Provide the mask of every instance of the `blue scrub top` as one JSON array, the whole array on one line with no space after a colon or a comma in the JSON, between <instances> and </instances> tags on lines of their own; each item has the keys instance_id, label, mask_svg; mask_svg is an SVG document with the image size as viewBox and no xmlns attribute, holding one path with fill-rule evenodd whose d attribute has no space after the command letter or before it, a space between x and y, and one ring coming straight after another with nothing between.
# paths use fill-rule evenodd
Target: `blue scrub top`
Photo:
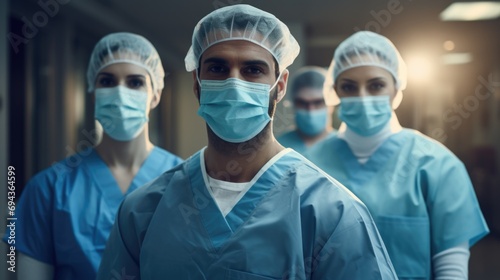
<instances>
[{"instance_id":1,"label":"blue scrub top","mask_svg":"<svg viewBox=\"0 0 500 280\"><path fill-rule=\"evenodd\" d=\"M306 153L306 157L347 187L365 203L373 216L400 279L410 278L431 279L431 261L433 255L468 241L471 246L489 232L476 198L470 179L462 162L440 143L413 130L404 129L386 140L374 153L365 164L361 164L354 155L346 141L335 136L319 143Z\"/></svg>"},{"instance_id":2,"label":"blue scrub top","mask_svg":"<svg viewBox=\"0 0 500 280\"><path fill-rule=\"evenodd\" d=\"M301 154L304 154L309 147L306 146L304 142L301 138L296 129L285 133L278 137L277 140L281 145L285 147L294 149L296 151ZM331 137L332 136L336 134L336 131L331 131L325 138Z\"/></svg>"},{"instance_id":3,"label":"blue scrub top","mask_svg":"<svg viewBox=\"0 0 500 280\"><path fill-rule=\"evenodd\" d=\"M164 174L150 184L138 190L126 198L121 206L100 266L97 279L108 280L117 275L131 279L322 279L396 279L395 273L373 221L366 207L349 191L293 150L288 149L275 156L279 158L267 169L261 170L254 183L225 218L206 187L201 168L199 152L182 164Z\"/></svg>"},{"instance_id":4,"label":"blue scrub top","mask_svg":"<svg viewBox=\"0 0 500 280\"><path fill-rule=\"evenodd\" d=\"M62 161L39 173L30 180L20 197L16 211L16 234L15 245L17 251L35 259L54 266L54 279L81 280L95 279L98 267L119 206L125 196L160 175L164 172L182 162L180 158L158 147L154 147L134 178L126 194L122 193L110 170L94 149L88 149L69 157ZM6 234L4 241L8 240Z\"/></svg>"}]
</instances>

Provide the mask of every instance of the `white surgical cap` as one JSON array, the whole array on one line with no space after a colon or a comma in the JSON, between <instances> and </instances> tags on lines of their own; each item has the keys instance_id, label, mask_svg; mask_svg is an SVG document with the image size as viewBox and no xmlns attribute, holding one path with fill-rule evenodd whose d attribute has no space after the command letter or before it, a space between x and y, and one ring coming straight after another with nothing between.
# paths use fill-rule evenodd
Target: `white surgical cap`
<instances>
[{"instance_id":1,"label":"white surgical cap","mask_svg":"<svg viewBox=\"0 0 500 280\"><path fill-rule=\"evenodd\" d=\"M297 93L303 88L322 89L325 81L325 77L327 73L326 69L316 66L306 66L299 69L295 74L290 84L289 91L292 98L295 98Z\"/></svg>"},{"instance_id":2,"label":"white surgical cap","mask_svg":"<svg viewBox=\"0 0 500 280\"><path fill-rule=\"evenodd\" d=\"M87 72L88 91L93 92L96 78L99 72L106 67L112 64L121 63L129 63L134 64L143 68L148 72L152 81L153 92L157 94L157 90L162 90L164 86L164 80L165 73L158 53L152 44L142 36L130 33L112 33L102 38L95 46L91 56Z\"/></svg>"},{"instance_id":3,"label":"white surgical cap","mask_svg":"<svg viewBox=\"0 0 500 280\"><path fill-rule=\"evenodd\" d=\"M213 45L221 42L233 40L242 40L249 41L258 45L269 51L276 60L281 71L291 65L300 51L300 47L290 32L287 26L273 15L249 5L242 4L224 7L216 10L201 19L195 27L192 38L192 44L185 58L185 62L186 70L190 72L198 68L199 60L204 51Z\"/></svg>"},{"instance_id":4,"label":"white surgical cap","mask_svg":"<svg viewBox=\"0 0 500 280\"><path fill-rule=\"evenodd\" d=\"M338 76L345 71L352 68L363 66L374 66L382 68L389 72L394 78L399 97L401 98L401 91L406 88L407 80L407 72L406 65L396 48L390 40L383 36L370 31L359 31L349 37L340 44L335 51L333 59L330 65L325 83L325 99L329 105L335 105L339 103L338 97L333 88Z\"/></svg>"}]
</instances>

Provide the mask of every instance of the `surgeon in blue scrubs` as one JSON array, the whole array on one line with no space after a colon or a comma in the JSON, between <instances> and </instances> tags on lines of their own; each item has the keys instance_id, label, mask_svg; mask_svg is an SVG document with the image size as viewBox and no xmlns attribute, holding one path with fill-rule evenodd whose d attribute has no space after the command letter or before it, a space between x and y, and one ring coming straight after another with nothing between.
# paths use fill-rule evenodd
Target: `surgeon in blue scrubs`
<instances>
[{"instance_id":1,"label":"surgeon in blue scrubs","mask_svg":"<svg viewBox=\"0 0 500 280\"><path fill-rule=\"evenodd\" d=\"M281 145L291 148L302 154L311 146L326 137L333 135L335 131L332 127L332 120L333 106L327 106L323 94L323 87L327 70L320 67L314 66L307 66L300 69L294 76L289 90L295 111L295 122L296 128L283 134L277 138Z\"/></svg>"},{"instance_id":2,"label":"surgeon in blue scrubs","mask_svg":"<svg viewBox=\"0 0 500 280\"><path fill-rule=\"evenodd\" d=\"M97 43L91 56L87 74L88 89L95 97L95 117L103 127L102 141L95 147L77 153L39 173L30 180L22 193L16 212L16 235L15 244L18 255L17 277L23 280L30 279L43 280L47 279L84 280L95 279L98 267L119 206L125 197L138 188L157 177L164 172L182 162L180 158L152 144L148 135L148 116L150 111L159 104L164 81L164 72L158 53L150 42L141 36L129 33L116 33L105 36Z\"/></svg>"},{"instance_id":3,"label":"surgeon in blue scrubs","mask_svg":"<svg viewBox=\"0 0 500 280\"><path fill-rule=\"evenodd\" d=\"M208 145L193 155L181 165L165 173L151 183L126 197L121 206L98 272L99 279L203 279L397 279L380 236L366 207L341 185L293 150L282 147L273 136L272 121L276 105L285 95L288 73L287 68L299 54L299 46L286 26L273 15L248 5L233 5L216 10L204 17L195 27L191 46L185 59L186 70L192 72L194 93L200 104L198 113L207 123Z\"/></svg>"},{"instance_id":4,"label":"surgeon in blue scrubs","mask_svg":"<svg viewBox=\"0 0 500 280\"><path fill-rule=\"evenodd\" d=\"M405 64L394 45L386 37L367 31L360 31L347 38L336 49L325 84L325 97L328 103L334 105L340 102L339 116L342 121L338 134L317 144L305 154L308 158L347 187L365 203L373 216L400 279L468 279L469 248L489 232L464 165L454 154L438 142L414 130L402 128L394 111L400 103L407 79Z\"/></svg>"}]
</instances>

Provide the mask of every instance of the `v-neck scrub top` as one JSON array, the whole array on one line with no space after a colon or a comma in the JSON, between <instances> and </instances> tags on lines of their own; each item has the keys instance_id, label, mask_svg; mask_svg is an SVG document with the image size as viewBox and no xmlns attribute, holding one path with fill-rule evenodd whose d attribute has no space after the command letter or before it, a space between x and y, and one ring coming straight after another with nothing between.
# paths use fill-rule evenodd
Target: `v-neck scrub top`
<instances>
[{"instance_id":1,"label":"v-neck scrub top","mask_svg":"<svg viewBox=\"0 0 500 280\"><path fill-rule=\"evenodd\" d=\"M111 229L114 222L116 213L125 196L182 162L180 158L158 147L154 147L135 176L126 194L122 193L110 170L94 149L88 149L69 157L34 176L25 187L16 208L16 233L15 246L17 251L37 260L54 266L54 279L83 280L95 279L97 270Z\"/></svg>"},{"instance_id":2,"label":"v-neck scrub top","mask_svg":"<svg viewBox=\"0 0 500 280\"><path fill-rule=\"evenodd\" d=\"M266 166L257 174L253 184L225 217L208 191L201 168L199 152L175 168L165 173L153 182L126 197L121 206L100 266L97 279L108 280L117 275L130 279L251 279L397 279L388 255L366 207L350 192L303 157L291 149L286 149L274 157L275 162Z\"/></svg>"},{"instance_id":3,"label":"v-neck scrub top","mask_svg":"<svg viewBox=\"0 0 500 280\"><path fill-rule=\"evenodd\" d=\"M438 253L467 242L471 246L486 235L489 231L482 214L468 174L462 162L440 143L411 129L405 129L389 137L371 156L366 163L361 164L351 150L346 141L335 136L319 143L305 154L309 159L348 188L366 204L374 219L400 279L432 279L431 258Z\"/></svg>"}]
</instances>

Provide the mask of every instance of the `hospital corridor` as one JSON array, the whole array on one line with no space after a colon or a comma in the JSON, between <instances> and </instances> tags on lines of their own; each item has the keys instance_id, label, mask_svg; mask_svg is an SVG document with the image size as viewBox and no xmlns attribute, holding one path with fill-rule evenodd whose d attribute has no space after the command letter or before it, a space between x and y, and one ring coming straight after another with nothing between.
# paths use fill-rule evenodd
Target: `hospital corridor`
<instances>
[{"instance_id":1,"label":"hospital corridor","mask_svg":"<svg viewBox=\"0 0 500 280\"><path fill-rule=\"evenodd\" d=\"M278 0L274 1L240 0L146 1L116 0L0 0L0 216L2 223L0 250L0 280L173 279L444 279L499 280L500 272L500 1L364 0Z\"/></svg>"}]
</instances>

